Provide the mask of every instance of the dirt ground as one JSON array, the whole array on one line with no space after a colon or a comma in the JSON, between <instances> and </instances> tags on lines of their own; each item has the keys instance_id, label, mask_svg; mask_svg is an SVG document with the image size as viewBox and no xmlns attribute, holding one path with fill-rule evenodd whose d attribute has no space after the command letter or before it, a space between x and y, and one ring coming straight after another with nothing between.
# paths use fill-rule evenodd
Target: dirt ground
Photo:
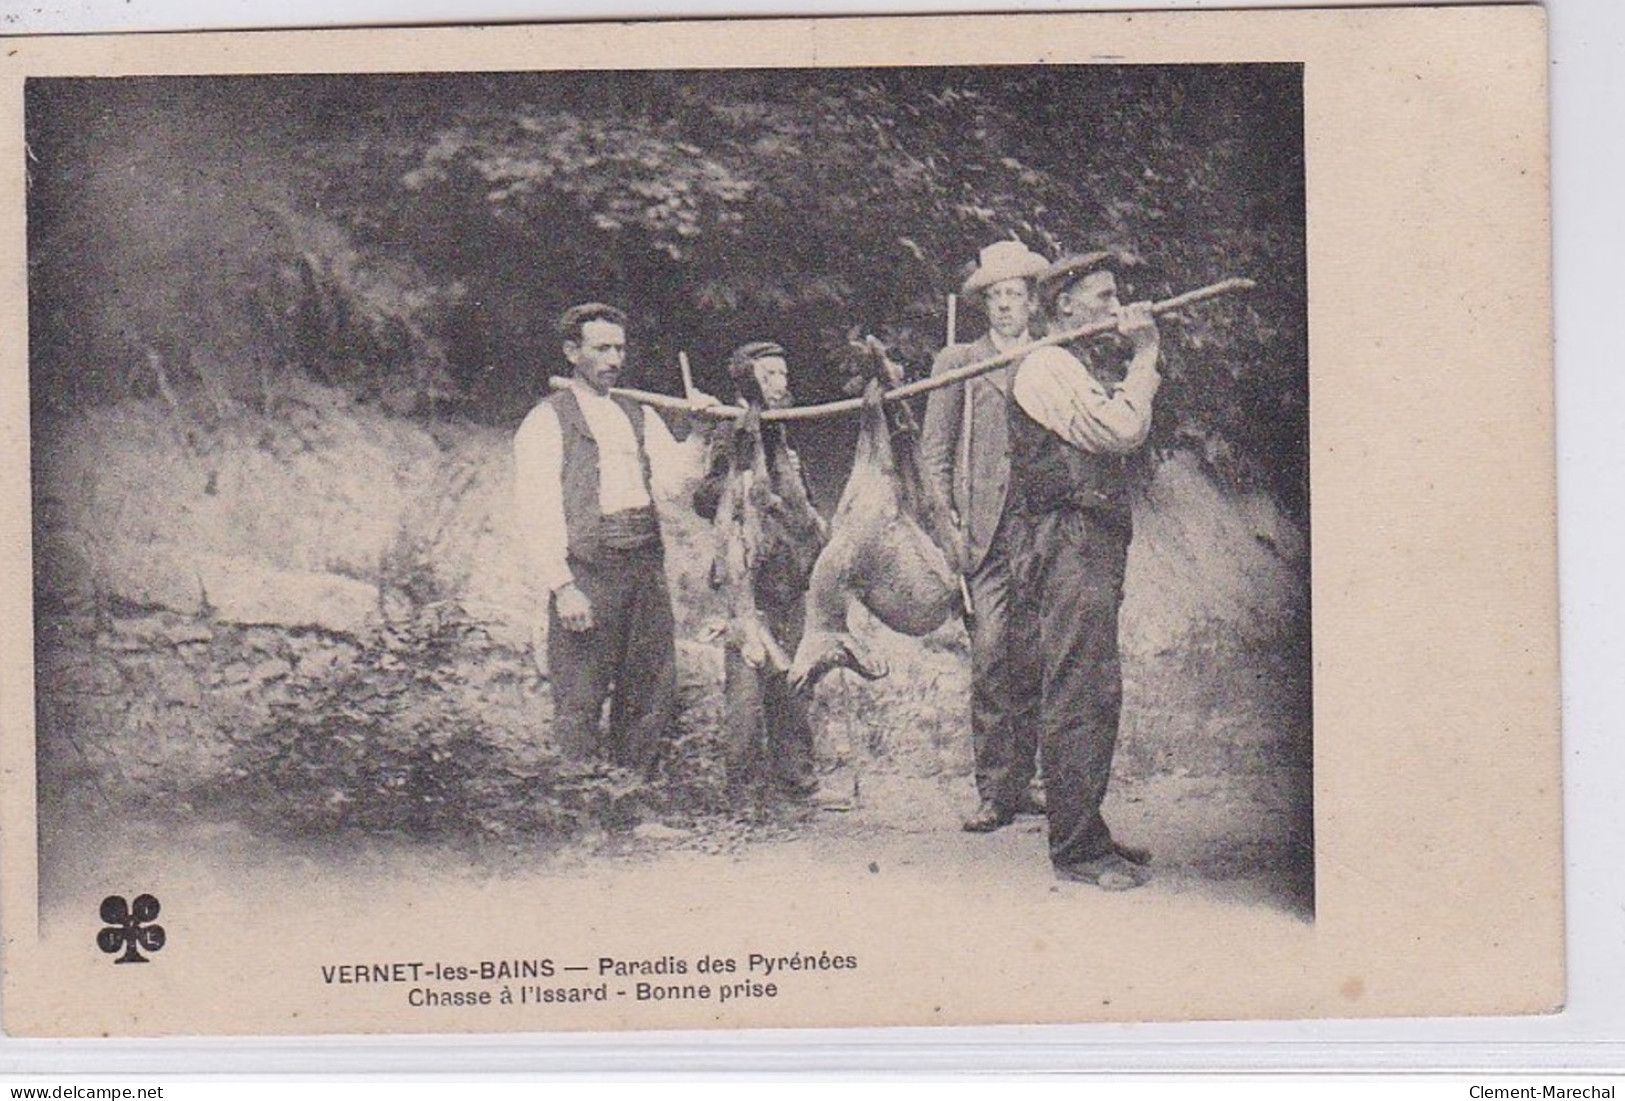
<instances>
[{"instance_id":1,"label":"dirt ground","mask_svg":"<svg viewBox=\"0 0 1625 1101\"><path fill-rule=\"evenodd\" d=\"M184 1032L418 1031L579 1028L589 1017L403 1015L404 990L330 991L317 979L318 962L548 954L591 964L601 953L653 957L665 953L843 950L860 960L869 984L825 983L834 1000L818 1006L804 1000L815 980L789 980L782 1004L748 1006L726 1015L641 1011L624 1019L633 1027L997 1024L1296 1015L1314 1002L1281 974L1280 959L1306 957L1314 940L1305 880L1282 872L1281 817L1292 796L1262 785L1246 796L1191 777L1119 784L1107 810L1123 835L1156 848L1155 878L1140 890L1118 894L1055 880L1049 871L1041 819L1024 819L990 836L964 834L957 820L970 801L964 786L865 773L861 805L850 811L807 811L682 828L652 822L623 833L591 833L560 844L452 846L356 835L293 844L238 821L191 821L178 827L127 819L119 829L64 835L41 899L42 952L76 982L107 984L105 960L89 949L97 902L108 892L148 891L161 899L169 941L153 977L204 974L222 1001L214 1014L171 999L167 1027ZM117 1002L104 1009L108 1029L151 1029ZM904 807L931 808L911 819Z\"/></svg>"},{"instance_id":2,"label":"dirt ground","mask_svg":"<svg viewBox=\"0 0 1625 1101\"><path fill-rule=\"evenodd\" d=\"M1127 896L1054 880L1045 852L1043 819L1026 817L991 835L965 834L957 822L974 801L963 781L925 781L871 770L861 775L859 801L849 810L799 809L675 826L650 821L623 833L590 832L563 842L450 845L354 835L293 842L237 821L190 819L179 824L127 818L114 830L88 819L55 837L41 892L41 931L54 939L82 932L100 898L111 890L149 890L162 898L174 921L232 926L245 938L289 942L296 927L324 941L363 913L413 912L415 922L443 909L472 924L538 900L620 898L646 907L685 899L695 911L681 928L689 935L722 918L723 901L741 896L775 900L775 907L805 907L832 921L856 904L875 923L894 924L928 911L920 936L942 936L938 925L1041 931L1048 923L1133 923L1197 945L1299 940L1314 918L1310 863L1292 850L1298 778L1277 776L1228 785L1202 778L1169 776L1116 784L1106 810L1119 835L1155 850L1152 882Z\"/></svg>"},{"instance_id":3,"label":"dirt ground","mask_svg":"<svg viewBox=\"0 0 1625 1101\"><path fill-rule=\"evenodd\" d=\"M283 836L238 805L112 804L117 781L111 778L42 804L41 914L82 917L87 905L115 886L197 876L249 895L292 877L313 889L363 877L391 883L519 879L547 891L578 890L625 875L747 874L798 882L809 867L825 874L880 869L906 879L971 884L976 892L1029 897L1099 893L1052 880L1046 853L1044 819L1028 816L991 835L964 834L958 823L976 804L965 743L922 763L920 754L841 748L833 755L826 721L821 798L813 805L770 799L709 815L665 808L609 830L593 822L570 837L412 839L397 833L337 832L327 836ZM1251 770L1195 773L1183 768L1134 775L1118 769L1105 810L1118 836L1154 851L1153 882L1140 893L1150 898L1260 907L1297 922L1314 917L1309 768L1268 762L1255 754ZM1121 760L1148 759L1128 752Z\"/></svg>"}]
</instances>

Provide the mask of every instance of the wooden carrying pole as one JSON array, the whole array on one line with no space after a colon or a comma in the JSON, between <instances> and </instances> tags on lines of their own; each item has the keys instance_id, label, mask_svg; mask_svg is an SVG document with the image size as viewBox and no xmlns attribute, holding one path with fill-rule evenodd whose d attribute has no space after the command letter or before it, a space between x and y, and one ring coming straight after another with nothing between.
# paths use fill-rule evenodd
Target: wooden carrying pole
<instances>
[{"instance_id":1,"label":"wooden carrying pole","mask_svg":"<svg viewBox=\"0 0 1625 1101\"><path fill-rule=\"evenodd\" d=\"M889 402L902 400L949 385L959 384L1022 358L1038 348L1092 338L1117 330L1118 322L1114 319L1055 333L1000 354L939 375L896 387L885 392L882 399ZM738 419L746 411L738 406L720 405L696 409L686 400L670 395L633 389L613 388L610 392L656 408L716 419ZM1232 278L1151 304L1152 315L1158 316L1232 292L1252 289L1257 283L1247 278ZM762 413L762 421L793 421L810 420L856 412L863 408L864 398L858 397L811 405L769 410ZM568 384L564 378L550 378L550 384L555 390Z\"/></svg>"},{"instance_id":2,"label":"wooden carrying pole","mask_svg":"<svg viewBox=\"0 0 1625 1101\"><path fill-rule=\"evenodd\" d=\"M679 350L678 357L685 399L692 399L696 392L690 363L686 352Z\"/></svg>"}]
</instances>

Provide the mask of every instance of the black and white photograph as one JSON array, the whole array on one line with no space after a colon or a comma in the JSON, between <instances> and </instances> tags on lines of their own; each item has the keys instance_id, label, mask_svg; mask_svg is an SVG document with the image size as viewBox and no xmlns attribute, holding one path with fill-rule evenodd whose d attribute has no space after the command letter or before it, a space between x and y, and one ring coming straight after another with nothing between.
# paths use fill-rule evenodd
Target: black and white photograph
<instances>
[{"instance_id":1,"label":"black and white photograph","mask_svg":"<svg viewBox=\"0 0 1625 1101\"><path fill-rule=\"evenodd\" d=\"M1310 258L1304 62L1276 53L1253 61L789 66L779 64L28 76L23 92L37 936L77 974L203 969L246 987L241 1004L117 1020L126 1031L487 1031L756 1024L1008 1023L1314 1013L1309 999L1264 977L1317 937L1317 793L1327 790L1312 584ZM879 994L901 959L941 972L936 981ZM1338 996L1355 1013L1367 980L1351 971ZM1112 958L1110 979L1066 938Z\"/></svg>"}]
</instances>

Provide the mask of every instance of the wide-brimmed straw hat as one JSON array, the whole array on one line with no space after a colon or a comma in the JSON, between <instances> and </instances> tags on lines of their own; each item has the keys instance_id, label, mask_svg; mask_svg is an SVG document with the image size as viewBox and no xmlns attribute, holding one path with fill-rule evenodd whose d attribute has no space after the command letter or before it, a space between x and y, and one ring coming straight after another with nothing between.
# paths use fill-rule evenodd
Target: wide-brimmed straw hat
<instances>
[{"instance_id":1,"label":"wide-brimmed straw hat","mask_svg":"<svg viewBox=\"0 0 1625 1101\"><path fill-rule=\"evenodd\" d=\"M1044 258L1016 240L1000 240L980 250L978 265L964 283L961 293L969 295L1009 279L1038 279L1050 266Z\"/></svg>"}]
</instances>

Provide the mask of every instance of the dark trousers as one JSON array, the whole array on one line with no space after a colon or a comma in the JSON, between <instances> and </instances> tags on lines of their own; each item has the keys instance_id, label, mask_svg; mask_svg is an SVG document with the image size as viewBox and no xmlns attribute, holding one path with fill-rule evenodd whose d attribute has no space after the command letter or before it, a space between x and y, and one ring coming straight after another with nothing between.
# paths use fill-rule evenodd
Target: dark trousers
<instances>
[{"instance_id":1,"label":"dark trousers","mask_svg":"<svg viewBox=\"0 0 1625 1101\"><path fill-rule=\"evenodd\" d=\"M1121 712L1122 682L1118 640L1118 615L1122 598L1130 531L1128 518L1100 509L1069 509L1026 518L1018 577L1039 601L1038 649L1043 662L1039 728L1045 773L1050 855L1055 866L1074 864L1104 855L1112 848L1112 836L1100 812L1110 777Z\"/></svg>"},{"instance_id":2,"label":"dark trousers","mask_svg":"<svg viewBox=\"0 0 1625 1101\"><path fill-rule=\"evenodd\" d=\"M652 771L675 715L677 700L673 612L659 544L634 550L605 550L590 564L572 559L570 565L577 584L590 603L594 626L577 633L563 627L551 602L549 608L548 665L555 710L555 736L563 753L576 758L598 757L645 774ZM607 732L601 717L606 699L610 705Z\"/></svg>"},{"instance_id":3,"label":"dark trousers","mask_svg":"<svg viewBox=\"0 0 1625 1101\"><path fill-rule=\"evenodd\" d=\"M1037 769L1039 704L1042 669L1037 643L1038 627L1036 607L1014 579L1015 557L1020 545L1021 518L1008 512L997 528L985 558L966 579L973 609L968 621L971 653L971 720L977 790L981 798L1004 808L1015 808L1034 777Z\"/></svg>"},{"instance_id":4,"label":"dark trousers","mask_svg":"<svg viewBox=\"0 0 1625 1101\"><path fill-rule=\"evenodd\" d=\"M727 752L731 777L737 780L753 778L772 781L795 790L806 787L814 780L814 736L808 713L809 693L793 693L785 673L768 667L758 668L748 665L736 644L725 647L724 664ZM765 622L786 653L793 654L799 644L804 620L804 599L798 598L779 608L762 601L759 609Z\"/></svg>"}]
</instances>

